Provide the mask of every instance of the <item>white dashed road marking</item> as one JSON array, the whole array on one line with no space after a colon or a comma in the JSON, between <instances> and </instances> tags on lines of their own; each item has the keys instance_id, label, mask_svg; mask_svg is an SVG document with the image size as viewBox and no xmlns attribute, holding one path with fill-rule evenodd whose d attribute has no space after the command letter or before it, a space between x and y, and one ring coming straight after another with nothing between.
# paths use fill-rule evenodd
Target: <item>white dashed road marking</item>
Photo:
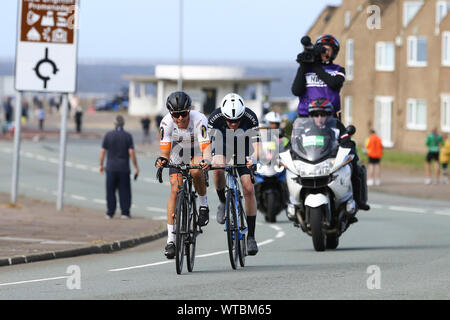
<instances>
[{"instance_id":1,"label":"white dashed road marking","mask_svg":"<svg viewBox=\"0 0 450 320\"><path fill-rule=\"evenodd\" d=\"M141 265L125 267L123 268L117 268L109 270L107 271L114 272L125 271L143 268L156 266L175 262L172 260L168 261L164 261L153 263ZM223 254L227 254L229 250L221 250L223 251L218 251L200 255L196 255L196 258L204 258L218 255ZM276 238L280 238L284 236L285 234L282 228L278 226L272 225L266 225L278 232L277 233L275 237ZM275 239L268 239L261 242L258 242L258 247L266 245L275 241ZM260 225L262 224L258 223L256 224Z\"/></svg>"}]
</instances>

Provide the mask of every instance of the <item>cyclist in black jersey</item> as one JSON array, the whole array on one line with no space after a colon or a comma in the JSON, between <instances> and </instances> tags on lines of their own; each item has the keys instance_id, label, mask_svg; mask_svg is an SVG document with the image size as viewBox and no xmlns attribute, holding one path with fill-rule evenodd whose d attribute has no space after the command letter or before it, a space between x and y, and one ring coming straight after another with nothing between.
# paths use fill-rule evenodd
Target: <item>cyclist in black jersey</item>
<instances>
[{"instance_id":1,"label":"cyclist in black jersey","mask_svg":"<svg viewBox=\"0 0 450 320\"><path fill-rule=\"evenodd\" d=\"M221 107L215 110L210 116L208 122L213 149L212 154L213 155L212 164L218 166L223 166L233 160L233 164L246 164L247 167L238 169L243 191L245 202L245 210L247 214L248 228L247 246L249 255L255 255L258 251L257 245L254 234L255 230L257 208L254 187L250 177L250 169L256 162L257 155L259 154L260 146L258 128L259 124L258 119L255 113L244 105L244 100L238 95L234 93L230 93L225 96L221 103ZM217 221L222 225L225 221L225 187L226 183L224 170L214 170L213 179L220 202L217 215Z\"/></svg>"}]
</instances>

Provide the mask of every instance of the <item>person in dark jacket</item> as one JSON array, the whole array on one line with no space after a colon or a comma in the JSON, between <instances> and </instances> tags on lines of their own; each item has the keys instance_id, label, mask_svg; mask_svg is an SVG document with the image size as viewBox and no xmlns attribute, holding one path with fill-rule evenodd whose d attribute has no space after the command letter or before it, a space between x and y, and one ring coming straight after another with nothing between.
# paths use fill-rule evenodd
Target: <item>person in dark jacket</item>
<instances>
[{"instance_id":1,"label":"person in dark jacket","mask_svg":"<svg viewBox=\"0 0 450 320\"><path fill-rule=\"evenodd\" d=\"M139 172L134 147L133 138L131 134L124 130L124 126L125 122L123 116L117 115L115 122L115 130L109 131L105 136L103 140L100 156L100 173L103 174L106 170L106 191L107 209L106 216L109 220L114 216L116 208L116 192L118 189L122 218L126 219L130 219L131 195L130 170L129 160L131 158L135 171L135 180ZM105 169L103 166L105 155L107 155L107 163Z\"/></svg>"}]
</instances>

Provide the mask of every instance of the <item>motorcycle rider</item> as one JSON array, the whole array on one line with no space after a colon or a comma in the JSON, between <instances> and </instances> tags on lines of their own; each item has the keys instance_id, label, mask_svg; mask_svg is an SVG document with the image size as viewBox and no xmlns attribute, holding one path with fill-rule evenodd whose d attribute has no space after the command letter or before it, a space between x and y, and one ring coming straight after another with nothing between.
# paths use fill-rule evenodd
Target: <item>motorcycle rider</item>
<instances>
[{"instance_id":1,"label":"motorcycle rider","mask_svg":"<svg viewBox=\"0 0 450 320\"><path fill-rule=\"evenodd\" d=\"M297 57L297 61L300 65L293 83L291 90L293 94L299 97L298 113L299 117L308 117L310 103L316 99L326 97L333 107L333 116L340 119L340 92L345 80L345 68L333 63L339 52L340 48L340 44L337 38L330 34L323 34L317 38L314 46L320 54L316 56L316 58L313 62L307 61L305 52L300 53ZM352 183L359 184L358 181L363 180L361 168L354 166L352 173ZM369 210L370 208L365 202L360 195L356 198L361 200L358 203L359 208L363 210ZM356 147L354 147L355 161L356 166L358 158L356 151ZM365 185L355 189L355 193L362 188L366 189Z\"/></svg>"},{"instance_id":2,"label":"motorcycle rider","mask_svg":"<svg viewBox=\"0 0 450 320\"><path fill-rule=\"evenodd\" d=\"M334 107L334 116L338 117L340 114L340 91L345 80L345 68L333 63L339 53L340 47L339 41L332 34L325 34L316 39L315 46L320 53L315 58L313 62L307 61L305 52L300 53L297 57L297 61L300 65L293 83L291 90L294 95L299 97L298 113L299 117L308 117L308 107L310 102L318 98L327 97Z\"/></svg>"},{"instance_id":3,"label":"motorcycle rider","mask_svg":"<svg viewBox=\"0 0 450 320\"><path fill-rule=\"evenodd\" d=\"M267 113L265 117L265 121L268 125L270 130L279 130L279 135L280 151L285 149L289 149L290 145L289 137L288 139L285 135L285 134L284 130L280 128L281 122L281 117L279 113L272 111L268 113Z\"/></svg>"},{"instance_id":4,"label":"motorcycle rider","mask_svg":"<svg viewBox=\"0 0 450 320\"><path fill-rule=\"evenodd\" d=\"M364 200L365 200L361 195L361 189L364 187L361 185L360 176L357 174L359 157L358 157L355 144L352 140L345 127L337 118L336 121L336 126L339 131L337 134L338 142L342 147L351 149L350 153L354 155L352 162L352 184L354 199L360 209L369 211L370 207ZM311 102L308 107L308 115L313 118L315 124L319 130L326 128L326 122L330 119L333 114L335 109L329 100L325 98L318 98ZM353 223L357 221L356 217L353 217L349 223ZM365 184L366 180L361 182Z\"/></svg>"}]
</instances>

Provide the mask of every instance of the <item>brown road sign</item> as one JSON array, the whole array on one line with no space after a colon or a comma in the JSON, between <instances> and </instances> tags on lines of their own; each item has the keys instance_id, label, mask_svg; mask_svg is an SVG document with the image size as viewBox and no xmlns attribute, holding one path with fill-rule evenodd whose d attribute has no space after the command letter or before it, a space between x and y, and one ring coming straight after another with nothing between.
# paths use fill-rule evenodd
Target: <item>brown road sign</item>
<instances>
[{"instance_id":1,"label":"brown road sign","mask_svg":"<svg viewBox=\"0 0 450 320\"><path fill-rule=\"evenodd\" d=\"M54 0L50 1L40 0L22 0L21 30L20 40L24 42L35 42L59 44L74 44L74 31L75 19L74 17L76 0Z\"/></svg>"},{"instance_id":2,"label":"brown road sign","mask_svg":"<svg viewBox=\"0 0 450 320\"><path fill-rule=\"evenodd\" d=\"M71 93L76 91L77 67L78 22L79 12L79 0L19 0L19 7L15 73L15 88L19 91L26 91Z\"/></svg>"}]
</instances>

